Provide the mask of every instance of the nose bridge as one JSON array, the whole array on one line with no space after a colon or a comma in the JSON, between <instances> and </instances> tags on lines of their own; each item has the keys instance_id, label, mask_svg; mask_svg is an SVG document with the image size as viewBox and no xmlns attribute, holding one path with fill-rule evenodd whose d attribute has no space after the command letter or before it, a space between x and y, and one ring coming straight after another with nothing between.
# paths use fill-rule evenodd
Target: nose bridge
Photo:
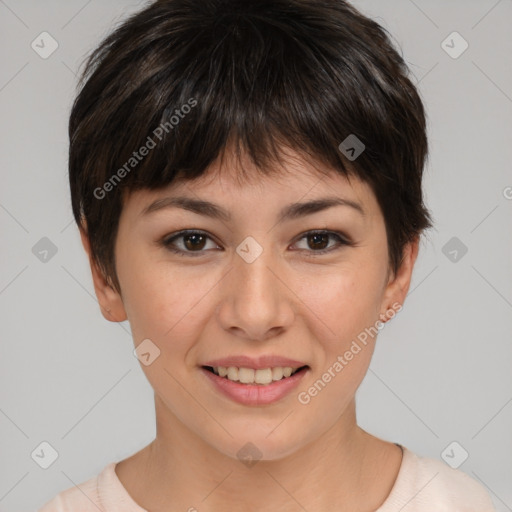
<instances>
[{"instance_id":1,"label":"nose bridge","mask_svg":"<svg viewBox=\"0 0 512 512\"><path fill-rule=\"evenodd\" d=\"M264 247L252 237L248 237L236 248L237 256L235 260L233 272L233 278L235 281L235 289L247 300L251 303L258 302L261 311L270 306L269 303L273 302L276 298L274 292L277 292L274 273L270 269L275 267L276 263L271 246Z\"/></svg>"},{"instance_id":2,"label":"nose bridge","mask_svg":"<svg viewBox=\"0 0 512 512\"><path fill-rule=\"evenodd\" d=\"M266 339L269 331L285 327L291 320L291 311L286 292L286 287L282 287L275 275L279 270L278 259L274 257L272 249L264 247L252 237L247 237L237 248L233 262L233 266L228 276L228 284L221 309L221 321L226 329L234 329L249 339Z\"/></svg>"}]
</instances>

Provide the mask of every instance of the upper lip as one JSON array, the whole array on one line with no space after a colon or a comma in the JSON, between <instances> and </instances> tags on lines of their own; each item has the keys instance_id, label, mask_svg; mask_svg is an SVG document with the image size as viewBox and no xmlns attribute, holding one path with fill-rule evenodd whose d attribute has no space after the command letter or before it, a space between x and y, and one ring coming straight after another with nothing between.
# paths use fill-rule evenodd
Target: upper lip
<instances>
[{"instance_id":1,"label":"upper lip","mask_svg":"<svg viewBox=\"0 0 512 512\"><path fill-rule=\"evenodd\" d=\"M241 355L237 356L234 356L212 360L205 363L201 366L220 367L240 367L256 369L263 369L277 367L286 367L299 368L303 366L307 366L305 363L276 355L264 355L257 358L253 358L246 356Z\"/></svg>"}]
</instances>

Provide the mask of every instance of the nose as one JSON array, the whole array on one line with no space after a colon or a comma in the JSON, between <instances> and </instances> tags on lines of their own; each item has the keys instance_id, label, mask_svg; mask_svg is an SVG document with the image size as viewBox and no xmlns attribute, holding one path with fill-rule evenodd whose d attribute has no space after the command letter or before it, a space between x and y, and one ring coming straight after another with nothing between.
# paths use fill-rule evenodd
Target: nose
<instances>
[{"instance_id":1,"label":"nose","mask_svg":"<svg viewBox=\"0 0 512 512\"><path fill-rule=\"evenodd\" d=\"M235 255L232 268L222 281L221 301L217 308L218 319L223 329L241 338L254 341L262 341L278 335L285 331L292 325L294 317L293 299L294 295L283 271L272 257L271 250L264 250L251 264L237 254Z\"/></svg>"}]
</instances>

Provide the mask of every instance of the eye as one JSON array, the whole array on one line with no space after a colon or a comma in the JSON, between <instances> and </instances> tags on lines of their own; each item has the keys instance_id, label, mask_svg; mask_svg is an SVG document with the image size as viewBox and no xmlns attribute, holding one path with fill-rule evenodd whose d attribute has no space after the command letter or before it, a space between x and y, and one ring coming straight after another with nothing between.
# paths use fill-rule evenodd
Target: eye
<instances>
[{"instance_id":1,"label":"eye","mask_svg":"<svg viewBox=\"0 0 512 512\"><path fill-rule=\"evenodd\" d=\"M191 230L184 230L163 239L160 243L170 251L181 256L199 256L205 252L209 241L213 243L213 249L218 249L219 247L208 234L202 231L189 229ZM320 230L315 230L303 234L299 241L305 240L309 248L304 249L299 248L299 250L304 250L314 256L331 252L342 246L350 246L354 244L341 233L332 231ZM329 239L333 239L337 242L329 247Z\"/></svg>"},{"instance_id":2,"label":"eye","mask_svg":"<svg viewBox=\"0 0 512 512\"><path fill-rule=\"evenodd\" d=\"M203 250L207 244L207 240L212 240L210 236L201 231L193 230L185 230L164 239L160 242L169 250L179 255L199 256L204 252ZM214 248L218 248L217 244L214 243ZM177 244L177 240L182 243ZM178 244L181 248L176 248Z\"/></svg>"},{"instance_id":3,"label":"eye","mask_svg":"<svg viewBox=\"0 0 512 512\"><path fill-rule=\"evenodd\" d=\"M298 241L306 240L306 244L314 250L311 251L306 248L305 250L313 253L314 256L324 254L335 250L341 246L348 245L353 245L351 241L340 232L316 230L305 233ZM328 243L330 238L334 238L338 243L333 246L329 247Z\"/></svg>"}]
</instances>

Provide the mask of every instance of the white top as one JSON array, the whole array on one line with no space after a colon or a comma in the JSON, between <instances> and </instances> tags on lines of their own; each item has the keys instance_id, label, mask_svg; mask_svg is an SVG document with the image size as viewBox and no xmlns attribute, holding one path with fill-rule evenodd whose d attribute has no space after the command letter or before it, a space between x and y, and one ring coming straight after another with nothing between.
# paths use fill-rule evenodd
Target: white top
<instances>
[{"instance_id":1,"label":"white top","mask_svg":"<svg viewBox=\"0 0 512 512\"><path fill-rule=\"evenodd\" d=\"M403 459L397 478L387 499L375 512L466 512L496 512L489 495L482 485L462 471L454 469L437 459L420 457L403 446ZM123 486L115 473L116 463L109 463L100 474L75 487L65 490L44 505L38 512L105 512L147 512L134 501Z\"/></svg>"}]
</instances>

